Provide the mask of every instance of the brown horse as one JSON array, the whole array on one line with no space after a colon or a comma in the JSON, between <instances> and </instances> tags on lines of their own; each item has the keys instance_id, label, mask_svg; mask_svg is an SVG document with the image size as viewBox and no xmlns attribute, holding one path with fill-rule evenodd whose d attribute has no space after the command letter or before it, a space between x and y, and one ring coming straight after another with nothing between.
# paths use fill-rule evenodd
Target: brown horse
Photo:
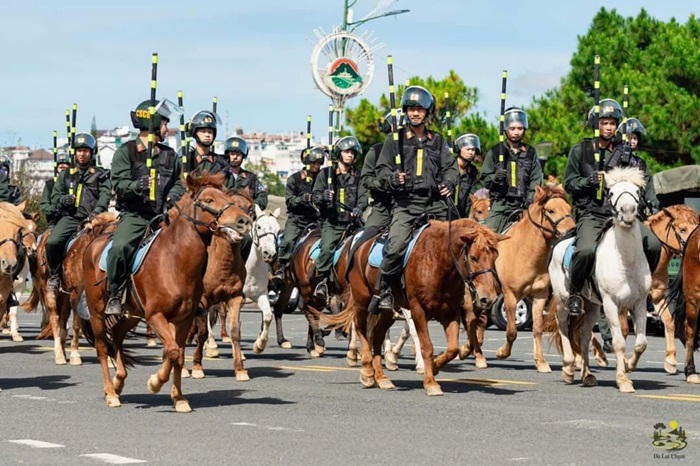
<instances>
[{"instance_id":1,"label":"brown horse","mask_svg":"<svg viewBox=\"0 0 700 466\"><path fill-rule=\"evenodd\" d=\"M124 307L126 312L113 326L107 328L104 310L108 299L104 274L99 267L100 256L109 239L105 236L98 238L87 247L84 256L85 291L90 312L90 324L103 375L105 399L109 408L121 406L119 398L127 376L126 365L132 363L130 356L124 352L122 345L125 334L137 325L141 318L145 319L163 342L163 364L159 371L148 379L147 387L149 392L158 393L174 369L171 396L176 412L191 412L191 407L181 392L181 379L186 338L203 291L203 279L206 269L208 244L214 236L222 235L232 242L239 242L249 230L252 220L221 190L224 180L223 174L190 176L186 179L188 191L168 213L168 218L138 272L130 277L131 285ZM107 359L108 354L116 359L116 375L111 381ZM111 342L106 338L111 334Z\"/></svg>"},{"instance_id":2,"label":"brown horse","mask_svg":"<svg viewBox=\"0 0 700 466\"><path fill-rule=\"evenodd\" d=\"M71 351L69 360L71 365L82 365L82 360L79 353L79 338L81 325L77 310L78 300L84 289L83 272L83 254L88 244L98 236L104 233L107 228L116 224L117 216L110 212L105 212L86 223L82 232L75 240L66 253L62 265L63 274L62 287L57 297L47 289L47 280L50 273L45 252L45 246L49 236L48 232L42 238L40 246L40 257L34 277L32 291L28 300L23 306L25 311L30 312L37 308L40 301L49 316L49 323L36 338L41 339L52 335L54 342L54 360L56 365L66 365L65 347L67 336L67 323L72 311L74 312L73 327L73 334L70 347Z\"/></svg>"},{"instance_id":3,"label":"brown horse","mask_svg":"<svg viewBox=\"0 0 700 466\"><path fill-rule=\"evenodd\" d=\"M541 187L537 186L534 200L517 223L504 234L511 240L499 243L499 253L496 268L503 287L504 302L507 316L506 343L498 350L497 356L500 360L510 357L513 343L517 337L517 330L515 320L515 310L518 302L528 296L533 298L532 309L534 349L534 360L538 372L551 372L551 368L545 359L542 351L543 311L550 293L550 284L548 270L549 255L553 242L575 227L571 214L571 205L567 202L566 194L561 187ZM474 346L475 342L470 338L459 353L464 358L473 350L479 354L482 350ZM479 324L479 334L482 342L486 320L482 318ZM478 363L478 367L486 367L485 360Z\"/></svg>"},{"instance_id":4,"label":"brown horse","mask_svg":"<svg viewBox=\"0 0 700 466\"><path fill-rule=\"evenodd\" d=\"M494 267L495 260L498 255L497 244L503 237L469 219L464 219L451 222L432 221L418 239L403 272L405 287L394 286L395 307L409 309L417 331L425 364L424 387L428 395L441 395L442 391L434 377L442 367L456 356L459 350L458 336L462 314L461 304L467 287L480 304L484 305L494 301L499 290ZM353 258L354 264L349 273L349 291L345 293L346 309L336 316L319 315L323 322L348 329L354 322L361 341L362 365L360 380L365 387L378 386L383 389L393 389L394 385L384 373L381 364L381 351L385 333L393 322L392 313L384 312L377 316L368 317L367 308L374 292L373 287L379 270L368 265L368 258L373 242L367 242L358 248ZM433 361L433 348L426 323L433 318L443 325L448 342L447 350Z\"/></svg>"},{"instance_id":5,"label":"brown horse","mask_svg":"<svg viewBox=\"0 0 700 466\"><path fill-rule=\"evenodd\" d=\"M682 256L685 245L690 235L700 222L698 215L691 207L684 205L675 205L664 209L648 218L644 224L653 232L662 244L660 260L652 276L652 286L650 294L656 313L662 320L665 329L666 353L664 364L664 368L668 374L675 374L677 370L675 339L675 325L665 297L668 287L669 276L668 267L671 260L674 256ZM592 348L599 365L607 366L607 359L595 335L592 340ZM626 319L621 319L624 337L626 338L629 330Z\"/></svg>"},{"instance_id":6,"label":"brown horse","mask_svg":"<svg viewBox=\"0 0 700 466\"><path fill-rule=\"evenodd\" d=\"M488 217L490 209L490 198L485 198L479 197L474 194L470 195L471 205L468 218L469 218L477 222L481 222L485 221Z\"/></svg>"}]
</instances>

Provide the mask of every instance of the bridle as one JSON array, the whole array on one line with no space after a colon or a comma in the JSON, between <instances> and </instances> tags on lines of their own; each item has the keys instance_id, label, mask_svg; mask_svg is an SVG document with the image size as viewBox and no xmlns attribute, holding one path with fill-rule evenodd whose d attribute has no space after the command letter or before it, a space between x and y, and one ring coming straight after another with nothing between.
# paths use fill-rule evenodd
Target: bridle
<instances>
[{"instance_id":1,"label":"bridle","mask_svg":"<svg viewBox=\"0 0 700 466\"><path fill-rule=\"evenodd\" d=\"M1 246L7 243L13 243L17 250L17 256L20 257L20 252L24 247L21 241L22 237L21 228L17 232L16 237L10 237L0 240L0 246ZM24 265L24 260L21 264L18 260L16 265L11 274L14 275L21 270Z\"/></svg>"},{"instance_id":2,"label":"bridle","mask_svg":"<svg viewBox=\"0 0 700 466\"><path fill-rule=\"evenodd\" d=\"M205 188L201 188L193 197L193 212L192 216L185 214L177 203L175 203L175 207L183 218L193 223L194 225L206 227L213 233L217 232L221 227L218 221L225 211L232 207L235 207L235 203L231 202L225 204L222 208L217 210L206 205L199 200L199 196ZM213 220L207 223L196 219L197 207L215 217Z\"/></svg>"},{"instance_id":3,"label":"bridle","mask_svg":"<svg viewBox=\"0 0 700 466\"><path fill-rule=\"evenodd\" d=\"M276 239L277 235L271 231L266 232L261 235L258 235L256 228L253 227L251 233L253 243L256 248L259 248L259 240L267 236L273 236L275 244L276 246ZM256 222L261 218L267 216L272 216L264 213L256 218Z\"/></svg>"},{"instance_id":4,"label":"bridle","mask_svg":"<svg viewBox=\"0 0 700 466\"><path fill-rule=\"evenodd\" d=\"M558 229L558 225L564 220L568 218L573 219L572 214L567 214L562 216L556 220L552 219L546 211L546 205L549 201L549 200L543 204L542 203L541 216L543 221L540 223L536 222L531 213L529 208L526 209L528 216L529 221L536 227L541 231L547 233L551 234L556 239L560 238L562 234ZM551 226L551 228L543 225L545 219Z\"/></svg>"},{"instance_id":5,"label":"bridle","mask_svg":"<svg viewBox=\"0 0 700 466\"><path fill-rule=\"evenodd\" d=\"M616 198L614 202L611 201L610 190L606 195L607 200L610 205L612 213L613 213L613 217L617 217L618 213L617 206L620 200L625 194L629 196L633 199L636 206L640 206L640 201L638 197L633 194L632 192L625 190Z\"/></svg>"},{"instance_id":6,"label":"bridle","mask_svg":"<svg viewBox=\"0 0 700 466\"><path fill-rule=\"evenodd\" d=\"M670 231L674 231L673 232L680 247L680 249L673 247L665 241L660 238L658 238L664 247L668 248L670 252L674 255L682 256L684 250L686 246L686 241L682 237L675 224L676 218L667 208L663 208L662 211L666 215L671 219L665 229L666 233L665 237L668 238Z\"/></svg>"}]
</instances>

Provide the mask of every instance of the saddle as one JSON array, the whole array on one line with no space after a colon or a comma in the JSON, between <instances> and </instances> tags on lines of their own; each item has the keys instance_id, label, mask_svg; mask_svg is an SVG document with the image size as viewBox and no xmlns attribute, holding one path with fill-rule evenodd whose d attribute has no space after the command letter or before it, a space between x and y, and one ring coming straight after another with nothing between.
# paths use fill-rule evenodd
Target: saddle
<instances>
[{"instance_id":1,"label":"saddle","mask_svg":"<svg viewBox=\"0 0 700 466\"><path fill-rule=\"evenodd\" d=\"M163 230L159 229L152 232L143 239L136 253L132 264L131 271L132 275L136 274L139 270L145 258L156 239ZM102 271L106 271L107 267L107 258L113 244L113 239L111 238L103 250L100 257L99 266Z\"/></svg>"},{"instance_id":2,"label":"saddle","mask_svg":"<svg viewBox=\"0 0 700 466\"><path fill-rule=\"evenodd\" d=\"M352 241L351 248L354 247L359 238L362 236L363 230L360 230L351 236L346 238L338 245L334 252L333 259L333 266L337 265L342 251L348 241ZM320 254L320 244L321 242L320 238L313 243L310 251L309 258L315 262Z\"/></svg>"},{"instance_id":3,"label":"saddle","mask_svg":"<svg viewBox=\"0 0 700 466\"><path fill-rule=\"evenodd\" d=\"M376 239L371 247L368 262L371 267L377 268L381 267L381 263L384 256L384 247L388 234L384 234ZM430 225L426 224L413 231L412 235L405 253L403 263L403 268L407 264L413 249L418 239L424 230Z\"/></svg>"}]
</instances>

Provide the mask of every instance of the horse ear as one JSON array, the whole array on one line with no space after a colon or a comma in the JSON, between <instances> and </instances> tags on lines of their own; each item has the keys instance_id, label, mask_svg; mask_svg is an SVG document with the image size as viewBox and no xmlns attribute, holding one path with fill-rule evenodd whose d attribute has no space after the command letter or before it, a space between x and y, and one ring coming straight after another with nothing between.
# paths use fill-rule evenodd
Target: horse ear
<instances>
[{"instance_id":1,"label":"horse ear","mask_svg":"<svg viewBox=\"0 0 700 466\"><path fill-rule=\"evenodd\" d=\"M278 218L281 212L279 207L273 211L272 215L274 218Z\"/></svg>"},{"instance_id":2,"label":"horse ear","mask_svg":"<svg viewBox=\"0 0 700 466\"><path fill-rule=\"evenodd\" d=\"M469 197L472 205L479 199L475 194L470 194Z\"/></svg>"},{"instance_id":3,"label":"horse ear","mask_svg":"<svg viewBox=\"0 0 700 466\"><path fill-rule=\"evenodd\" d=\"M545 191L546 190L539 185L536 185L535 200L536 200L544 196Z\"/></svg>"},{"instance_id":4,"label":"horse ear","mask_svg":"<svg viewBox=\"0 0 700 466\"><path fill-rule=\"evenodd\" d=\"M24 212L25 210L26 205L26 201L24 201L20 203L20 204L16 206L20 211L20 212Z\"/></svg>"},{"instance_id":5,"label":"horse ear","mask_svg":"<svg viewBox=\"0 0 700 466\"><path fill-rule=\"evenodd\" d=\"M194 194L198 189L199 188L199 184L198 179L195 175L189 174L186 178L186 183L188 190Z\"/></svg>"},{"instance_id":6,"label":"horse ear","mask_svg":"<svg viewBox=\"0 0 700 466\"><path fill-rule=\"evenodd\" d=\"M264 212L263 211L257 204L254 204L255 211L256 215L256 217L258 217L262 216Z\"/></svg>"},{"instance_id":7,"label":"horse ear","mask_svg":"<svg viewBox=\"0 0 700 466\"><path fill-rule=\"evenodd\" d=\"M475 239L478 234L478 224L474 223L469 223L471 224L466 225L462 231L461 231L459 236L461 240L465 243L471 242Z\"/></svg>"}]
</instances>

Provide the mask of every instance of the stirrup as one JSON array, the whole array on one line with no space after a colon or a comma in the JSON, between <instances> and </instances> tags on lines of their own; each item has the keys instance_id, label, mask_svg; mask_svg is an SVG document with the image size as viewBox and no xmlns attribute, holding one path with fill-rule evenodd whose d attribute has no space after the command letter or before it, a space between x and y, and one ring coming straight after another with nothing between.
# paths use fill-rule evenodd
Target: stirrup
<instances>
[{"instance_id":1,"label":"stirrup","mask_svg":"<svg viewBox=\"0 0 700 466\"><path fill-rule=\"evenodd\" d=\"M320 298L327 299L328 293L328 289L327 278L324 278L321 282L316 285L314 292L314 297Z\"/></svg>"},{"instance_id":2,"label":"stirrup","mask_svg":"<svg viewBox=\"0 0 700 466\"><path fill-rule=\"evenodd\" d=\"M569 316L575 317L584 314L584 306L583 299L580 294L574 293L568 297L566 305Z\"/></svg>"},{"instance_id":3,"label":"stirrup","mask_svg":"<svg viewBox=\"0 0 700 466\"><path fill-rule=\"evenodd\" d=\"M105 310L105 315L111 315L122 316L122 303L124 288L123 286L116 289L110 290L110 294Z\"/></svg>"},{"instance_id":4,"label":"stirrup","mask_svg":"<svg viewBox=\"0 0 700 466\"><path fill-rule=\"evenodd\" d=\"M58 273L54 273L48 278L47 283L47 290L55 294L59 291L60 285L60 277Z\"/></svg>"}]
</instances>

